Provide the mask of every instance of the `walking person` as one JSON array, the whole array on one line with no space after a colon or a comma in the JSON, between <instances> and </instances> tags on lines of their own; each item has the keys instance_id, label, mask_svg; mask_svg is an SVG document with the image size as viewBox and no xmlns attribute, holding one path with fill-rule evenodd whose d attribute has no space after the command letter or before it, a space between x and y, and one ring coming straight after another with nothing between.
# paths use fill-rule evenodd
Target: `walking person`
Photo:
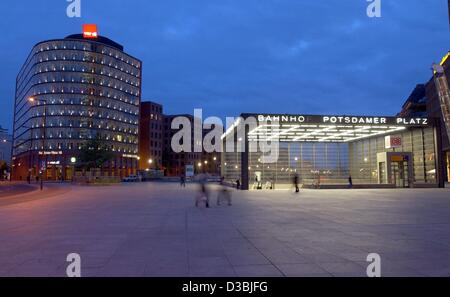
<instances>
[{"instance_id":1,"label":"walking person","mask_svg":"<svg viewBox=\"0 0 450 297\"><path fill-rule=\"evenodd\" d=\"M238 178L236 181L236 189L239 190L241 186L240 181Z\"/></svg>"},{"instance_id":2,"label":"walking person","mask_svg":"<svg viewBox=\"0 0 450 297\"><path fill-rule=\"evenodd\" d=\"M182 187L186 187L186 180L184 175L181 175L180 178L180 186Z\"/></svg>"},{"instance_id":3,"label":"walking person","mask_svg":"<svg viewBox=\"0 0 450 297\"><path fill-rule=\"evenodd\" d=\"M223 200L225 200L227 202L228 206L230 206L232 205L231 200L231 194L228 190L225 185L221 185L221 187L219 190L217 197L217 205L220 206L222 201Z\"/></svg>"},{"instance_id":4,"label":"walking person","mask_svg":"<svg viewBox=\"0 0 450 297\"><path fill-rule=\"evenodd\" d=\"M295 192L298 193L299 193L299 178L297 173L294 175L293 182L295 188Z\"/></svg>"},{"instance_id":5,"label":"walking person","mask_svg":"<svg viewBox=\"0 0 450 297\"><path fill-rule=\"evenodd\" d=\"M272 177L270 181L271 185L270 188L271 190L275 190L275 177L273 174Z\"/></svg>"},{"instance_id":6,"label":"walking person","mask_svg":"<svg viewBox=\"0 0 450 297\"><path fill-rule=\"evenodd\" d=\"M353 184L352 177L353 176L349 175L348 180L348 188L351 189L353 188Z\"/></svg>"},{"instance_id":7,"label":"walking person","mask_svg":"<svg viewBox=\"0 0 450 297\"><path fill-rule=\"evenodd\" d=\"M197 207L199 206L199 202L204 202L207 209L208 207L209 209L209 194L206 185L207 179L206 181L206 176L205 176L202 174L199 178L200 190L196 198L195 205Z\"/></svg>"}]
</instances>

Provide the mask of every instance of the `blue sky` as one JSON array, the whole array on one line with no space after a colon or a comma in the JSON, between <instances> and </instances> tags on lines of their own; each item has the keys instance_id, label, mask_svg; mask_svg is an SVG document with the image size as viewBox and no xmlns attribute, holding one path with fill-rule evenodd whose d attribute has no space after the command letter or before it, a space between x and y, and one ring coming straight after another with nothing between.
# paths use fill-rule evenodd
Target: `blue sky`
<instances>
[{"instance_id":1,"label":"blue sky","mask_svg":"<svg viewBox=\"0 0 450 297\"><path fill-rule=\"evenodd\" d=\"M82 0L82 19L70 19L66 15L67 0L19 1L2 2L0 24L3 29L0 44L1 69L0 74L0 125L6 128L12 127L15 80L17 73L33 45L42 40L60 38L80 32L82 23L98 23L100 33L124 45L127 52L143 61L143 100L152 100L163 104L166 113L192 113L194 108L203 108L206 116L236 116L243 112L378 115L395 114L416 84L427 81L431 76L430 66L433 61L438 61L449 49L449 29L446 0L382 0L382 18L372 19L366 16L367 0L108 0Z\"/></svg>"}]
</instances>

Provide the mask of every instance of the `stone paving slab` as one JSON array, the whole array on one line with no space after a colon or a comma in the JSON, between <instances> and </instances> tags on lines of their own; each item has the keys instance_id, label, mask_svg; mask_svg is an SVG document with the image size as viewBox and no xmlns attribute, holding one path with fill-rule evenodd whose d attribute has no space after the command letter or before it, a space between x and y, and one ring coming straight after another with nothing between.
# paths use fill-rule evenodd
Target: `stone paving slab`
<instances>
[{"instance_id":1,"label":"stone paving slab","mask_svg":"<svg viewBox=\"0 0 450 297\"><path fill-rule=\"evenodd\" d=\"M369 253L381 254L382 276L450 276L450 189L302 190L299 195L286 191L233 191L233 206L216 206L213 202L211 208L194 208L197 187L193 184L182 190L177 183L131 183L121 185L101 187L72 187L68 190L55 191L47 198L21 197L21 201L0 205L0 276L64 276L67 267L66 256L70 253L81 254L82 276L335 276L366 276L366 258ZM211 186L211 198L214 202L219 187Z\"/></svg>"}]
</instances>

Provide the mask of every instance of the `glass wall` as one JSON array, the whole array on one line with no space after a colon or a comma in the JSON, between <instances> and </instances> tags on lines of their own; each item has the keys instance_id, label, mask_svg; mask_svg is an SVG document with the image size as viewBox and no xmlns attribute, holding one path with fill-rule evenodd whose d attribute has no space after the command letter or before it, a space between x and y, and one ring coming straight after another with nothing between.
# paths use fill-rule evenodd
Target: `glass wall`
<instances>
[{"instance_id":1,"label":"glass wall","mask_svg":"<svg viewBox=\"0 0 450 297\"><path fill-rule=\"evenodd\" d=\"M138 139L139 109L141 93L141 62L115 47L92 40L74 39L70 38L39 43L33 48L17 77L14 122L13 154L15 158L23 158L32 163L32 156L25 158L23 154L38 155L43 151L58 152L65 155L75 156L86 140L101 137L116 157L111 166L120 165L121 169L127 169L130 162L123 162L121 158L131 158L134 169L138 152ZM29 101L30 97L35 98L34 102ZM60 158L63 165L65 158ZM16 162L17 168L21 162Z\"/></svg>"},{"instance_id":2,"label":"glass wall","mask_svg":"<svg viewBox=\"0 0 450 297\"><path fill-rule=\"evenodd\" d=\"M380 163L380 153L387 153L391 152L402 153L407 157L411 156L411 166L412 181L407 181L416 184L437 184L436 170L434 128L429 127L425 128L413 128L391 135L401 137L401 147L385 149L385 135L381 135L349 142L280 142L279 157L277 163L263 164L261 152L248 153L248 172L250 189L283 188L289 187L293 182L293 178L297 175L300 183L306 187L335 186L346 186L351 175L354 185L372 185L381 183L392 184L392 179L387 176L389 172ZM234 181L241 178L241 153L231 152L222 154L222 174L227 181Z\"/></svg>"},{"instance_id":3,"label":"glass wall","mask_svg":"<svg viewBox=\"0 0 450 297\"><path fill-rule=\"evenodd\" d=\"M279 157L278 162L271 164L264 164L261 162L262 154L259 152L249 154L249 169L250 185L257 188L259 182L264 187L270 187L271 183L280 184L291 184L296 174L298 176L300 183L313 186L323 183L332 184L344 183L348 176L348 148L347 144L341 143L305 142L280 142Z\"/></svg>"},{"instance_id":4,"label":"glass wall","mask_svg":"<svg viewBox=\"0 0 450 297\"><path fill-rule=\"evenodd\" d=\"M401 146L396 148L385 149L385 137L381 136L357 141L349 143L349 149L350 171L353 179L355 183L370 184L374 184L378 183L378 173L380 170L377 160L377 154L383 152L395 152L412 153L413 177L413 182L419 184L423 183L428 184L433 184L437 183L436 172L435 149L434 128L418 128L407 130L405 132L392 135L392 136L401 138Z\"/></svg>"}]
</instances>

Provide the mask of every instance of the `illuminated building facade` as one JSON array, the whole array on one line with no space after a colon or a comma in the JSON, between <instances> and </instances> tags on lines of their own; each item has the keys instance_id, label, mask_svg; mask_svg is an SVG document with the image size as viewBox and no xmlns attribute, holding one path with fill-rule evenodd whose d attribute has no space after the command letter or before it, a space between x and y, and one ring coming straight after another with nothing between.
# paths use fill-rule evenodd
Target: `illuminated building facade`
<instances>
[{"instance_id":1,"label":"illuminated building facade","mask_svg":"<svg viewBox=\"0 0 450 297\"><path fill-rule=\"evenodd\" d=\"M223 135L222 174L227 182L240 181L243 190L254 189L286 188L291 187L295 176L303 187L312 188L340 188L349 186L350 176L354 187L381 187L385 188L424 187L444 187L444 174L442 169L441 128L437 119L431 118L413 117L333 116L305 115L271 115L243 114L240 119ZM277 144L263 150L260 143ZM276 151L273 159L264 159ZM227 142L232 145L227 147Z\"/></svg>"},{"instance_id":2,"label":"illuminated building facade","mask_svg":"<svg viewBox=\"0 0 450 297\"><path fill-rule=\"evenodd\" d=\"M115 158L103 166L103 174L122 177L135 174L138 166L138 151L139 109L141 98L141 61L124 52L123 46L107 38L98 35L87 38L82 34L76 34L65 38L40 42L34 46L17 76L14 112L13 145L13 179L19 180L39 175L40 171L45 180L72 180L80 149L89 139L100 138L114 154Z\"/></svg>"},{"instance_id":3,"label":"illuminated building facade","mask_svg":"<svg viewBox=\"0 0 450 297\"><path fill-rule=\"evenodd\" d=\"M433 71L433 77L427 84L427 93L426 95L429 100L427 102L427 110L428 116L439 118L443 133L442 133L441 137L443 152L446 157L446 161L445 163L447 175L447 181L450 181L450 98L449 94L450 74L450 51L443 58L438 66L442 67L442 72L440 73Z\"/></svg>"},{"instance_id":4,"label":"illuminated building facade","mask_svg":"<svg viewBox=\"0 0 450 297\"><path fill-rule=\"evenodd\" d=\"M398 116L407 116L411 117L420 116L425 116L439 119L440 129L442 132L440 136L441 147L443 156L442 163L443 171L446 175L445 179L450 183L450 155L449 120L448 120L450 113L448 97L445 90L445 79L448 86L450 83L450 53L447 53L438 65L442 67L443 73L439 75L439 80L436 80L437 76L437 73L433 73L433 77L426 83L417 85L414 90L405 102ZM440 84L441 88L438 87Z\"/></svg>"},{"instance_id":5,"label":"illuminated building facade","mask_svg":"<svg viewBox=\"0 0 450 297\"><path fill-rule=\"evenodd\" d=\"M0 162L4 162L8 164L9 166L11 159L11 136L6 129L3 129L0 125Z\"/></svg>"},{"instance_id":6,"label":"illuminated building facade","mask_svg":"<svg viewBox=\"0 0 450 297\"><path fill-rule=\"evenodd\" d=\"M139 146L139 170L155 169L159 169L162 167L163 149L163 135L164 131L163 110L163 105L153 102L148 101L146 102L142 102L140 108L140 123Z\"/></svg>"},{"instance_id":7,"label":"illuminated building facade","mask_svg":"<svg viewBox=\"0 0 450 297\"><path fill-rule=\"evenodd\" d=\"M194 116L187 114L181 114L177 115L164 115L164 135L163 139L164 143L164 150L163 163L165 170L165 175L170 176L180 176L185 174L187 166L194 166L196 174L204 170L203 165L203 152L174 152L172 148L171 143L172 137L179 131L171 128L171 124L174 119L178 117L183 117L189 120L191 124L191 127L194 127ZM192 128L191 143L191 147L193 148L195 144L194 132Z\"/></svg>"}]
</instances>

